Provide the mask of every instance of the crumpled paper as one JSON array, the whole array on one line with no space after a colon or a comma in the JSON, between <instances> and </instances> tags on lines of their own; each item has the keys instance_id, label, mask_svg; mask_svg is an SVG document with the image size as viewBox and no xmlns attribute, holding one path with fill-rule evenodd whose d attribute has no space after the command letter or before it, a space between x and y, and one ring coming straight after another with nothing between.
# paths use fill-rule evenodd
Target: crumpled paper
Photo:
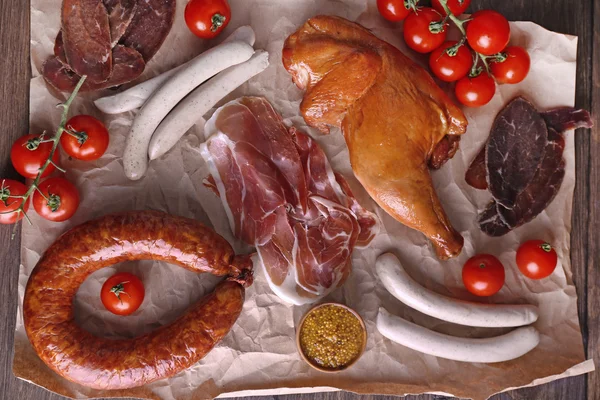
<instances>
[{"instance_id":1,"label":"crumpled paper","mask_svg":"<svg viewBox=\"0 0 600 400\"><path fill-rule=\"evenodd\" d=\"M575 183L574 133L566 133L566 176L560 192L549 208L532 222L499 239L483 235L476 223L476 213L486 205L491 195L467 186L463 173L487 137L495 115L513 96L524 95L541 110L574 104L577 38L550 32L530 22L512 22L512 43L527 47L533 61L529 78L519 85L501 85L491 103L479 109L465 109L470 124L457 155L439 171L432 173L436 190L454 226L466 238L462 255L448 262L437 261L425 236L400 224L377 207L353 177L342 135L336 128L328 137L307 128L297 109L304 93L296 89L280 62L283 40L310 17L319 14L335 14L358 22L413 57L403 44L401 24L389 24L378 15L374 0L304 0L230 0L234 16L226 31L214 42L201 41L190 34L183 20L184 0L180 0L173 30L139 82L181 64L222 39L237 26L251 25L257 33L256 47L270 51L271 66L223 101L247 94L265 96L284 117L286 123L304 129L317 139L327 153L334 169L348 178L360 202L377 213L383 222L382 232L367 249L353 252L353 271L346 284L324 300L344 302L364 317L368 331L367 351L352 369L336 374L318 373L301 360L295 346L295 325L310 306L294 307L284 303L271 292L261 270L257 270L254 285L247 290L243 312L229 335L200 362L172 378L127 391L96 391L70 383L52 372L35 354L25 334L22 315L22 300L27 279L43 251L66 230L85 221L111 212L139 209L156 209L200 220L228 239L240 253L250 250L232 237L221 202L201 184L208 173L198 149L202 136L202 119L171 152L151 163L145 178L134 183L124 177L121 155L134 112L111 116L103 115L93 106L92 99L102 94L79 95L70 114L88 113L105 121L112 137L107 153L97 162L88 163L62 158L67 178L78 186L82 204L73 219L63 223L50 223L30 212L33 225L23 224L19 295L13 371L17 377L70 397L134 397L158 399L206 399L216 396L259 395L324 391L341 389L361 393L397 394L440 393L482 399L502 391L593 371L593 361L585 359L577 313L577 295L573 284L569 253L573 188ZM493 303L530 303L540 306L540 319L534 324L541 334L541 344L530 353L514 361L489 365L452 362L419 353L384 339L376 330L375 319L379 306L430 329L458 336L473 337L493 336L507 330L463 327L433 319L403 305L388 294L375 276L374 261L385 250L396 253L412 277L425 286L443 295ZM81 286L75 300L77 323L95 334L110 337L132 337L152 330L175 319L190 304L214 287L216 277L194 274L175 266L149 261L119 264L96 272ZM31 132L53 131L59 123L60 110L40 75L41 63L51 54L60 19L60 0L31 0ZM102 282L117 270L137 273L146 285L146 298L141 308L130 317L114 316L104 309L98 296ZM482 251L497 255L506 267L506 286L491 299L476 299L465 291L461 282L461 267L468 258ZM515 251L522 241L538 237L554 244L561 263L552 276L539 282L526 279L515 268Z\"/></svg>"}]
</instances>

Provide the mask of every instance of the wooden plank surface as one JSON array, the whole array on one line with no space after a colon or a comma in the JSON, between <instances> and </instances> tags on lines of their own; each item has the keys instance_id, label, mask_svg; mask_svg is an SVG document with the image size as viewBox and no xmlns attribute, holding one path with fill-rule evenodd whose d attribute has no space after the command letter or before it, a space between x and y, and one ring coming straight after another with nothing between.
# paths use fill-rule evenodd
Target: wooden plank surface
<instances>
[{"instance_id":1,"label":"wooden plank surface","mask_svg":"<svg viewBox=\"0 0 600 400\"><path fill-rule=\"evenodd\" d=\"M572 251L571 256L579 300L578 307L587 355L600 365L600 203L597 197L600 193L600 136L593 131L579 130L576 137L577 175L573 214ZM591 110L595 118L596 126L600 126L600 30L594 28L594 22L600 23L600 0L473 0L472 10L488 8L496 9L512 20L531 20L551 30L579 36L577 106ZM29 3L17 0L1 0L0 5L0 92L3 96L0 111L0 178L15 178L16 174L10 165L9 154L11 142L28 131L28 87L30 75L29 46ZM12 374L13 336L17 302L17 280L19 261L19 239L10 240L12 227L0 226L0 251L2 264L0 268L0 321L4 321L0 328L0 399L39 400L57 400L63 398L15 378ZM552 400L600 400L600 374L593 373L586 376L569 378L532 388L528 388L494 396L493 399ZM261 397L261 400L383 400L384 396L359 396L349 393L326 393L314 395L276 396ZM425 395L405 397L411 400L441 400L447 397Z\"/></svg>"}]
</instances>

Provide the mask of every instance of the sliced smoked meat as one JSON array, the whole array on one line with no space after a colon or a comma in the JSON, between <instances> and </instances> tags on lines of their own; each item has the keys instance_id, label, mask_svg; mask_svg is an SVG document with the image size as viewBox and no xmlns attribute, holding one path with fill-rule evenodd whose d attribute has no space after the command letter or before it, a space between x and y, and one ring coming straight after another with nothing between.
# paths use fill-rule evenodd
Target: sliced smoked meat
<instances>
[{"instance_id":1,"label":"sliced smoked meat","mask_svg":"<svg viewBox=\"0 0 600 400\"><path fill-rule=\"evenodd\" d=\"M506 208L494 201L480 214L479 221L481 229L490 236L502 236L511 230L531 221L544 210L552 202L559 190L565 175L565 163L563 156L565 141L561 134L550 128L548 132L548 141L542 162L534 177L525 189L517 197L514 207Z\"/></svg>"},{"instance_id":2,"label":"sliced smoked meat","mask_svg":"<svg viewBox=\"0 0 600 400\"><path fill-rule=\"evenodd\" d=\"M176 0L145 0L138 1L134 14L133 19L120 41L124 45L135 49L141 54L146 62L151 59L161 46L171 29L174 19L176 8Z\"/></svg>"},{"instance_id":3,"label":"sliced smoked meat","mask_svg":"<svg viewBox=\"0 0 600 400\"><path fill-rule=\"evenodd\" d=\"M488 188L487 179L487 173L485 159L485 150L487 144L483 146L483 147L472 162L467 171L465 177L466 182L471 186L478 189L484 190Z\"/></svg>"},{"instance_id":4,"label":"sliced smoked meat","mask_svg":"<svg viewBox=\"0 0 600 400\"><path fill-rule=\"evenodd\" d=\"M61 17L62 25L62 36L66 58L71 69L79 75L87 75L88 82L99 83L108 80L112 72L112 58L109 21L107 12L102 0L63 0Z\"/></svg>"},{"instance_id":5,"label":"sliced smoked meat","mask_svg":"<svg viewBox=\"0 0 600 400\"><path fill-rule=\"evenodd\" d=\"M112 55L114 62L113 72L109 80L101 83L85 82L81 89L82 92L98 90L113 87L127 83L135 79L141 75L145 67L145 63L141 55L133 49L118 44L112 51ZM65 65L56 56L48 59L42 66L42 73L47 83L59 91L70 92L73 90L80 79L80 76L76 74Z\"/></svg>"},{"instance_id":6,"label":"sliced smoked meat","mask_svg":"<svg viewBox=\"0 0 600 400\"><path fill-rule=\"evenodd\" d=\"M137 0L104 0L104 4L108 12L110 29L111 45L113 47L117 44L128 28L135 14L135 10L137 5Z\"/></svg>"},{"instance_id":7,"label":"sliced smoked meat","mask_svg":"<svg viewBox=\"0 0 600 400\"><path fill-rule=\"evenodd\" d=\"M517 97L501 110L494 121L486 149L486 165L489 190L497 202L508 208L514 205L517 197L526 187L533 178L542 161L547 141L547 130L546 123L532 104L522 97Z\"/></svg>"},{"instance_id":8,"label":"sliced smoked meat","mask_svg":"<svg viewBox=\"0 0 600 400\"><path fill-rule=\"evenodd\" d=\"M67 62L64 48L64 44L62 35L62 31L59 31L56 37L55 41L54 50L53 49L54 54L58 59L58 60L66 66L68 66Z\"/></svg>"}]
</instances>

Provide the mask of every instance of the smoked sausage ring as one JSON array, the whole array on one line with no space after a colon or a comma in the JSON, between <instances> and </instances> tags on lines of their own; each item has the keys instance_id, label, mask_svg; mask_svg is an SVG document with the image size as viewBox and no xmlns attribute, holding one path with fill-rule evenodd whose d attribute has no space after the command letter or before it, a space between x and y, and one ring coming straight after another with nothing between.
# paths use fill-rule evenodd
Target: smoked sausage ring
<instances>
[{"instance_id":1,"label":"smoked sausage ring","mask_svg":"<svg viewBox=\"0 0 600 400\"><path fill-rule=\"evenodd\" d=\"M252 265L248 256L236 257L232 248L226 240L197 221L154 211L135 211L106 216L80 225L63 234L43 255L31 274L26 287L23 306L25 328L29 339L40 358L54 371L68 380L94 389L125 389L139 386L174 375L198 362L228 333L242 310L246 286L252 282ZM192 306L174 322L147 334L133 339L112 340L95 336L76 325L74 320L73 301L78 288L90 274L100 269L122 261L144 259L159 260L178 265L193 272L205 272L229 278L217 286L215 290Z\"/></svg>"}]
</instances>

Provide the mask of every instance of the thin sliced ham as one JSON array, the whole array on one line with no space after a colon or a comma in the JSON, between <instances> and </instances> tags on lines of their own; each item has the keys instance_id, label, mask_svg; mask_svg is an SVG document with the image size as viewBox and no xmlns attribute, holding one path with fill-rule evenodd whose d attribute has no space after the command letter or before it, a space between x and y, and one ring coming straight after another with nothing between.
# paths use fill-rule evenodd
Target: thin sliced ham
<instances>
[{"instance_id":1,"label":"thin sliced ham","mask_svg":"<svg viewBox=\"0 0 600 400\"><path fill-rule=\"evenodd\" d=\"M246 97L231 102L217 110L205 127L206 142L200 148L211 173L204 184L219 196L226 210L232 230L238 238L256 247L258 263L263 267L272 290L285 301L298 305L314 302L342 285L351 272L351 256L355 246L367 246L379 229L377 218L358 204L344 178L334 173L322 149L308 136L294 128L287 129L279 115L265 98Z\"/></svg>"}]
</instances>

